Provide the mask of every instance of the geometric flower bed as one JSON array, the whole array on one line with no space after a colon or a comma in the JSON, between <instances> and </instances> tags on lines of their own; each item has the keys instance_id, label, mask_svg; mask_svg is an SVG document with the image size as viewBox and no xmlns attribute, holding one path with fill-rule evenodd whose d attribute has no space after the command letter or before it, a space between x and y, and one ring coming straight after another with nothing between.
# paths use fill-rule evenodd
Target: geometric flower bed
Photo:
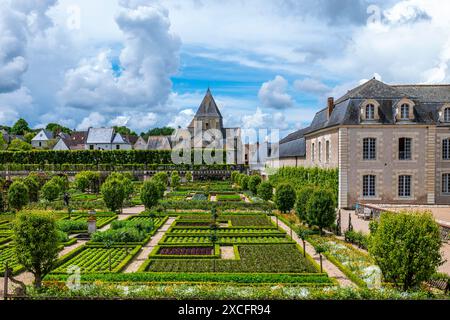
<instances>
[{"instance_id":1,"label":"geometric flower bed","mask_svg":"<svg viewBox=\"0 0 450 320\"><path fill-rule=\"evenodd\" d=\"M257 234L261 235L262 234L282 234L275 228L250 228L246 227L238 228L229 227L225 228L221 228L217 229L217 235L230 235L241 234L246 235ZM210 234L210 228L187 228L173 227L167 231L167 235L176 235L174 236L186 234L193 235L199 235Z\"/></svg>"},{"instance_id":2,"label":"geometric flower bed","mask_svg":"<svg viewBox=\"0 0 450 320\"><path fill-rule=\"evenodd\" d=\"M262 243L260 244L269 243L292 243L292 240L288 239L285 235L275 236L221 236L219 233L217 243L220 244L231 244ZM160 244L173 244L184 243L188 244L201 243L211 243L209 236L166 236L161 240Z\"/></svg>"},{"instance_id":3,"label":"geometric flower bed","mask_svg":"<svg viewBox=\"0 0 450 320\"><path fill-rule=\"evenodd\" d=\"M159 249L158 254L163 255L211 255L215 252L214 251L213 247L163 247Z\"/></svg>"},{"instance_id":4,"label":"geometric flower bed","mask_svg":"<svg viewBox=\"0 0 450 320\"><path fill-rule=\"evenodd\" d=\"M86 245L75 250L59 260L58 266L51 273L67 273L68 268L72 266L76 266L80 268L81 273L97 273L120 272L138 251L140 250L141 246L115 246L108 248L100 246L92 246ZM111 266L111 272L110 269L110 264Z\"/></svg>"},{"instance_id":5,"label":"geometric flower bed","mask_svg":"<svg viewBox=\"0 0 450 320\"><path fill-rule=\"evenodd\" d=\"M215 262L210 259L150 259L143 268L148 272L193 272L197 273L206 272L213 272L215 263L215 271L229 273L317 273L318 270L310 260L304 258L302 254L294 244L269 244L265 245L238 245L239 259L235 260L227 260L217 259Z\"/></svg>"},{"instance_id":6,"label":"geometric flower bed","mask_svg":"<svg viewBox=\"0 0 450 320\"><path fill-rule=\"evenodd\" d=\"M364 286L368 285L369 287L378 285L381 280L381 272L369 255L355 248L351 245L333 237L322 237L314 235L309 238L311 243L325 245L327 249L326 255L353 281L360 286Z\"/></svg>"},{"instance_id":7,"label":"geometric flower bed","mask_svg":"<svg viewBox=\"0 0 450 320\"><path fill-rule=\"evenodd\" d=\"M216 197L216 201L225 201L238 202L242 201L242 200L239 194L217 194Z\"/></svg>"}]
</instances>

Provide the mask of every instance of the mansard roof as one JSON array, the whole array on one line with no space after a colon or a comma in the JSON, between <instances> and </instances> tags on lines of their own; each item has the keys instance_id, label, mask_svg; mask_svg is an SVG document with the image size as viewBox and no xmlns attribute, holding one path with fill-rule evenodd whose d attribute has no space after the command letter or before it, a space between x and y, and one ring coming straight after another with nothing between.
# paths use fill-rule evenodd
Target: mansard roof
<instances>
[{"instance_id":1,"label":"mansard roof","mask_svg":"<svg viewBox=\"0 0 450 320\"><path fill-rule=\"evenodd\" d=\"M317 112L309 127L302 129L290 134L280 141L279 157L304 156L305 143L304 136L319 130L335 127L341 125L361 125L360 108L363 102L368 99L375 99L379 104L378 114L380 119L377 123L384 124L395 124L396 107L401 100L406 98L414 102L414 118L413 123L422 124L434 124L439 125L439 111L445 103L450 103L450 85L389 85L375 79L371 79L365 83L360 85L355 88L350 90L343 96L335 101L334 108L330 116L328 116L328 107Z\"/></svg>"}]
</instances>

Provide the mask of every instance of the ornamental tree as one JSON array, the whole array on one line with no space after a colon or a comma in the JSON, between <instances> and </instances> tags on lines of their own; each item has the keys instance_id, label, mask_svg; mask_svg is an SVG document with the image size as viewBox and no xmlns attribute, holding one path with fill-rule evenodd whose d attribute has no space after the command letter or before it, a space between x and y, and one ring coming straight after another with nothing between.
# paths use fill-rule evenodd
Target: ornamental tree
<instances>
[{"instance_id":1,"label":"ornamental tree","mask_svg":"<svg viewBox=\"0 0 450 320\"><path fill-rule=\"evenodd\" d=\"M168 176L167 172L162 171L155 174L152 178L154 181L158 181L166 188L168 185Z\"/></svg>"},{"instance_id":2,"label":"ornamental tree","mask_svg":"<svg viewBox=\"0 0 450 320\"><path fill-rule=\"evenodd\" d=\"M294 188L289 184L281 184L277 187L275 195L275 203L277 207L282 213L286 213L291 211L290 210L294 207L296 200L296 194Z\"/></svg>"},{"instance_id":3,"label":"ornamental tree","mask_svg":"<svg viewBox=\"0 0 450 320\"><path fill-rule=\"evenodd\" d=\"M152 180L147 180L143 185L141 189L141 200L147 210L150 209L158 204L159 199L162 199L161 194L160 183Z\"/></svg>"},{"instance_id":4,"label":"ornamental tree","mask_svg":"<svg viewBox=\"0 0 450 320\"><path fill-rule=\"evenodd\" d=\"M336 218L336 207L333 192L326 189L320 188L316 188L310 195L305 208L307 214L306 219L309 224L319 227L321 235L324 227L330 227L335 222Z\"/></svg>"},{"instance_id":5,"label":"ornamental tree","mask_svg":"<svg viewBox=\"0 0 450 320\"><path fill-rule=\"evenodd\" d=\"M440 231L439 226L434 219L431 212L420 213L403 211L399 213L382 213L380 220L370 237L369 244L369 252L374 258L376 263L381 269L385 280L392 282L406 290L418 285L422 282L428 280L436 271L438 267L443 261L440 252L441 244Z\"/></svg>"},{"instance_id":6,"label":"ornamental tree","mask_svg":"<svg viewBox=\"0 0 450 320\"><path fill-rule=\"evenodd\" d=\"M8 201L9 207L16 210L20 210L26 205L29 203L29 199L28 190L25 184L21 181L14 181L9 188L8 193Z\"/></svg>"},{"instance_id":7,"label":"ornamental tree","mask_svg":"<svg viewBox=\"0 0 450 320\"><path fill-rule=\"evenodd\" d=\"M257 193L258 197L259 197L265 201L267 201L272 200L273 196L273 185L268 181L263 181L265 182L261 182L257 189Z\"/></svg>"},{"instance_id":8,"label":"ornamental tree","mask_svg":"<svg viewBox=\"0 0 450 320\"><path fill-rule=\"evenodd\" d=\"M29 201L32 202L37 202L39 197L39 192L40 188L39 184L37 180L34 176L29 176L23 180L24 184L26 185L28 189Z\"/></svg>"},{"instance_id":9,"label":"ornamental tree","mask_svg":"<svg viewBox=\"0 0 450 320\"><path fill-rule=\"evenodd\" d=\"M296 213L300 220L309 224L311 224L308 220L307 210L306 209L306 205L310 197L315 190L317 188L311 185L306 185L302 187L297 191Z\"/></svg>"},{"instance_id":10,"label":"ornamental tree","mask_svg":"<svg viewBox=\"0 0 450 320\"><path fill-rule=\"evenodd\" d=\"M134 186L130 176L129 175L116 172L112 172L105 181L106 182L109 180L116 179L122 182L125 194L125 199L130 199L134 192Z\"/></svg>"},{"instance_id":11,"label":"ornamental tree","mask_svg":"<svg viewBox=\"0 0 450 320\"><path fill-rule=\"evenodd\" d=\"M49 214L23 213L17 216L14 226L14 231L13 242L18 263L24 266L26 270L34 275L34 284L37 289L41 288L42 280L44 276L50 272L53 268L57 259L59 250L58 237L55 220Z\"/></svg>"},{"instance_id":12,"label":"ornamental tree","mask_svg":"<svg viewBox=\"0 0 450 320\"><path fill-rule=\"evenodd\" d=\"M174 191L180 184L181 179L177 171L173 171L171 175L171 186Z\"/></svg>"},{"instance_id":13,"label":"ornamental tree","mask_svg":"<svg viewBox=\"0 0 450 320\"><path fill-rule=\"evenodd\" d=\"M187 182L191 182L193 179L192 173L189 171L188 171L185 176L185 178Z\"/></svg>"},{"instance_id":14,"label":"ornamental tree","mask_svg":"<svg viewBox=\"0 0 450 320\"><path fill-rule=\"evenodd\" d=\"M61 191L60 187L55 180L52 179L45 183L41 190L42 196L45 200L50 201L55 201L58 197L60 195Z\"/></svg>"},{"instance_id":15,"label":"ornamental tree","mask_svg":"<svg viewBox=\"0 0 450 320\"><path fill-rule=\"evenodd\" d=\"M243 191L244 190L248 190L248 184L250 177L246 175L242 175L240 179L240 185Z\"/></svg>"},{"instance_id":16,"label":"ornamental tree","mask_svg":"<svg viewBox=\"0 0 450 320\"><path fill-rule=\"evenodd\" d=\"M250 177L248 183L248 188L255 196L257 193L257 189L259 185L262 181L261 177L256 175L254 175Z\"/></svg>"},{"instance_id":17,"label":"ornamental tree","mask_svg":"<svg viewBox=\"0 0 450 320\"><path fill-rule=\"evenodd\" d=\"M125 190L124 183L120 180L116 178L106 180L101 187L101 192L104 201L109 210L113 212L117 212L117 211L122 209L125 198Z\"/></svg>"}]
</instances>

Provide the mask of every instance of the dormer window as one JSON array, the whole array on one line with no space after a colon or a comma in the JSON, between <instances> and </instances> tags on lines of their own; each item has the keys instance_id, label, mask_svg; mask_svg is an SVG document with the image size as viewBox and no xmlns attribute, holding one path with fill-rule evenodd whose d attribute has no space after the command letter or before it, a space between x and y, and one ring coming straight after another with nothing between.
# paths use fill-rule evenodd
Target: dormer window
<instances>
[{"instance_id":1,"label":"dormer window","mask_svg":"<svg viewBox=\"0 0 450 320\"><path fill-rule=\"evenodd\" d=\"M360 106L360 117L362 122L366 121L370 123L371 122L375 122L379 120L380 119L379 114L379 104L376 100L372 99L368 99L363 102Z\"/></svg>"},{"instance_id":2,"label":"dormer window","mask_svg":"<svg viewBox=\"0 0 450 320\"><path fill-rule=\"evenodd\" d=\"M450 107L448 107L444 109L444 122L450 122Z\"/></svg>"},{"instance_id":3,"label":"dormer window","mask_svg":"<svg viewBox=\"0 0 450 320\"><path fill-rule=\"evenodd\" d=\"M365 112L366 120L374 120L375 116L375 105L373 104L369 104L364 108L366 108Z\"/></svg>"},{"instance_id":4,"label":"dormer window","mask_svg":"<svg viewBox=\"0 0 450 320\"><path fill-rule=\"evenodd\" d=\"M409 120L410 107L409 104L405 104L407 103L403 104L402 104L400 108L400 119L403 120Z\"/></svg>"},{"instance_id":5,"label":"dormer window","mask_svg":"<svg viewBox=\"0 0 450 320\"><path fill-rule=\"evenodd\" d=\"M414 109L415 103L411 100L407 98L403 98L397 103L395 113L395 117L396 121L402 121L406 122L413 121L414 119Z\"/></svg>"}]
</instances>

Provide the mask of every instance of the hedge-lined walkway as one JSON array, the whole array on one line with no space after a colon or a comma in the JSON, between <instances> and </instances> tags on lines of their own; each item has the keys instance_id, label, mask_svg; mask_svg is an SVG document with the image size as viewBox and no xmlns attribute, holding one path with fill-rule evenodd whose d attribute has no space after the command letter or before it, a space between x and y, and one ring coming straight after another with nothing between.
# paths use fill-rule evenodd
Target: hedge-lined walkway
<instances>
[{"instance_id":1,"label":"hedge-lined walkway","mask_svg":"<svg viewBox=\"0 0 450 320\"><path fill-rule=\"evenodd\" d=\"M126 273L130 273L137 272L141 265L147 260L149 255L173 223L176 219L174 217L170 217L157 231L151 238L149 242L143 246L138 255L136 255L128 266L122 272Z\"/></svg>"},{"instance_id":2,"label":"hedge-lined walkway","mask_svg":"<svg viewBox=\"0 0 450 320\"><path fill-rule=\"evenodd\" d=\"M356 287L356 285L340 270L323 255L322 256L322 263L323 269L331 278L335 278L342 287ZM320 266L320 261L319 254L316 254L314 247L308 242L306 242L306 253L309 254ZM291 233L291 228L285 224L285 223L278 219L278 226L282 229L286 231L290 235ZM303 248L303 243L301 239L297 235L293 230L292 232L292 239L296 242ZM272 215L271 219L276 225L276 217Z\"/></svg>"}]
</instances>

